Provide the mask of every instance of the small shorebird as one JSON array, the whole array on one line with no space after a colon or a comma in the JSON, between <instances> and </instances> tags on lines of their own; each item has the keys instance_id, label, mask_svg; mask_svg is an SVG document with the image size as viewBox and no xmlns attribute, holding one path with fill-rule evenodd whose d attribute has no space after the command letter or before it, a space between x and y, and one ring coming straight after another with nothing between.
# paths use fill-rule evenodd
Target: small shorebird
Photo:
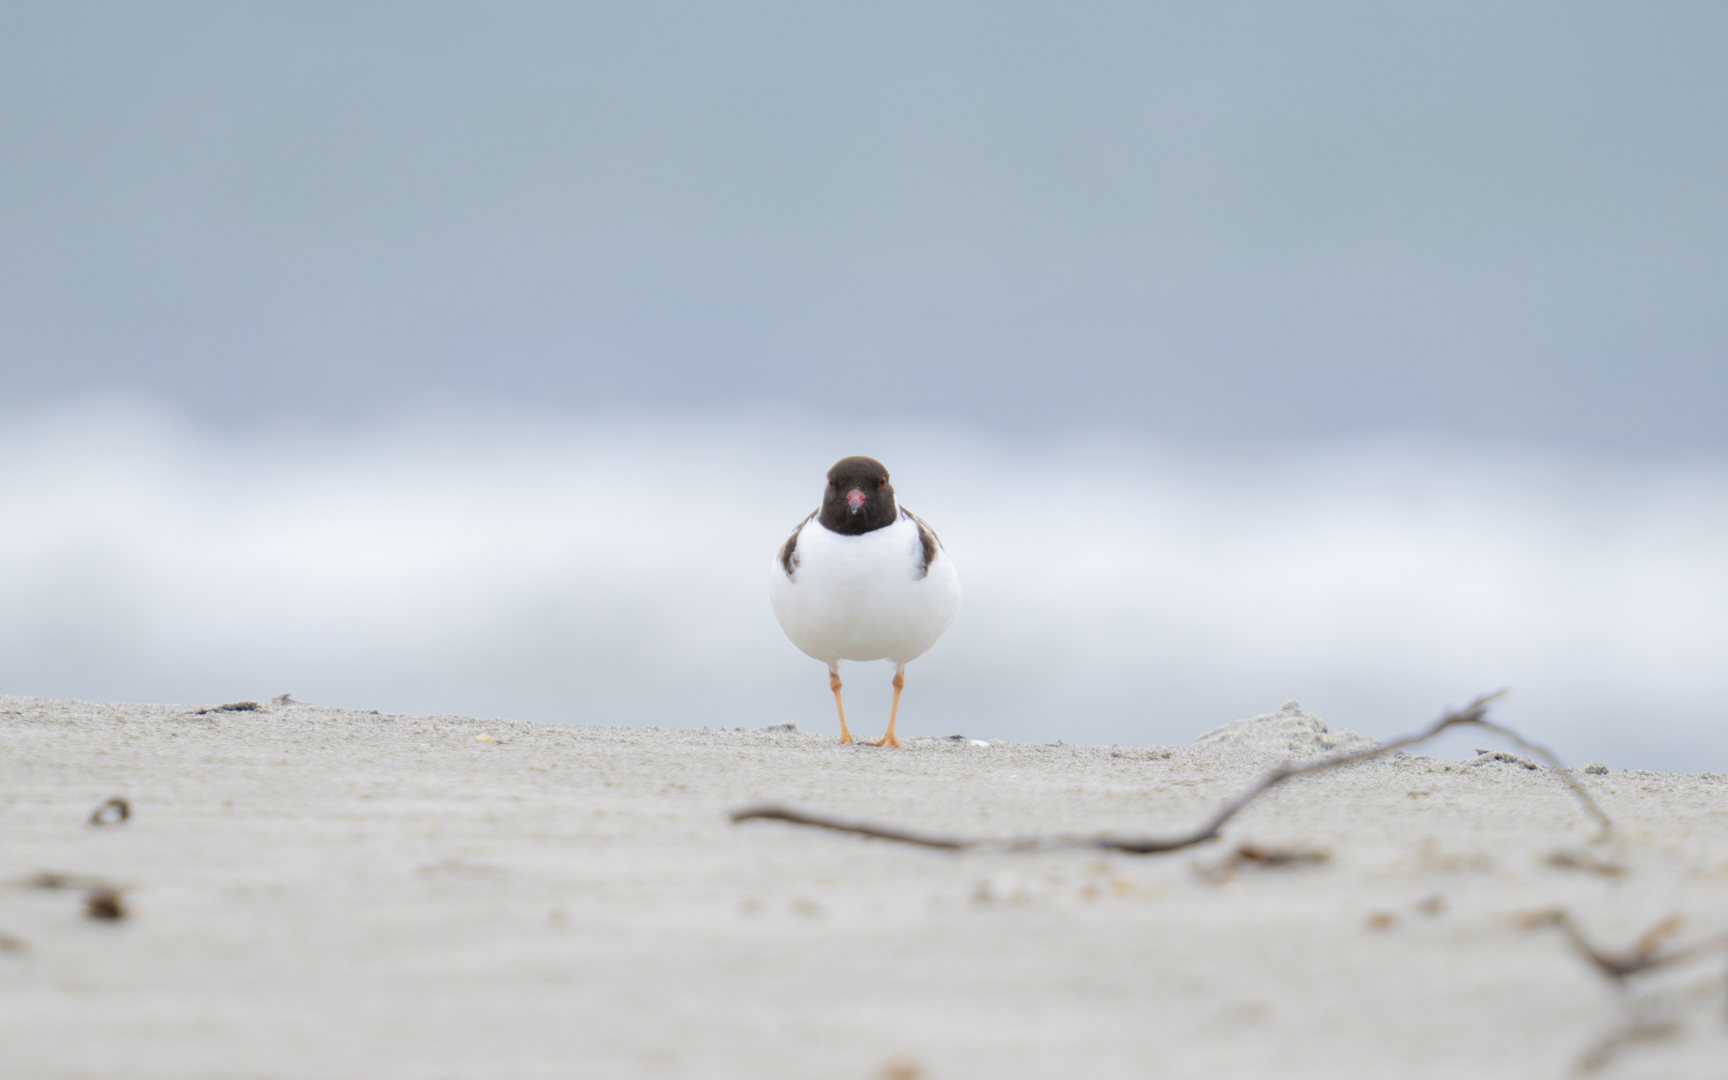
<instances>
[{"instance_id":1,"label":"small shorebird","mask_svg":"<svg viewBox=\"0 0 1728 1080\"><path fill-rule=\"evenodd\" d=\"M854 741L846 725L838 666L839 660L866 661L889 659L895 663L893 707L886 735L871 745L900 746L894 731L905 665L929 649L953 621L961 598L957 571L933 530L897 502L885 466L870 457L843 458L830 469L822 507L804 520L781 547L771 570L769 591L772 607L787 637L803 652L827 664L841 724L841 744Z\"/></svg>"}]
</instances>

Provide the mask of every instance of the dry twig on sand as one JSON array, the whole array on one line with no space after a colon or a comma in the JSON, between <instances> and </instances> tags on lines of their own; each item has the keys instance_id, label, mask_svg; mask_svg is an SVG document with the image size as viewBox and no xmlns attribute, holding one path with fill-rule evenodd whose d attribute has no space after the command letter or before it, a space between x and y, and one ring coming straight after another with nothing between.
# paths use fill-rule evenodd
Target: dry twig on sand
<instances>
[{"instance_id":1,"label":"dry twig on sand","mask_svg":"<svg viewBox=\"0 0 1728 1080\"><path fill-rule=\"evenodd\" d=\"M1728 948L1728 935L1721 935L1681 948L1663 950L1662 943L1679 931L1685 919L1680 915L1671 915L1646 931L1632 947L1622 952L1605 952L1588 941L1568 911L1556 908L1524 913L1516 918L1527 929L1554 926L1560 928L1574 951L1617 986L1625 987L1630 977L1670 967ZM1584 1076L1608 1066L1624 1051L1634 1045L1668 1040L1680 1036L1681 1024L1677 1014L1687 1000L1719 994L1722 980L1713 978L1704 983L1675 992L1635 995L1621 999L1629 1014L1627 1019L1595 1043L1577 1062L1575 1071Z\"/></svg>"},{"instance_id":2,"label":"dry twig on sand","mask_svg":"<svg viewBox=\"0 0 1728 1080\"><path fill-rule=\"evenodd\" d=\"M1232 880L1244 865L1271 868L1321 864L1330 860L1330 853L1320 850L1277 849L1249 843L1240 845L1220 862L1210 866L1196 866L1195 870L1205 880L1219 884Z\"/></svg>"},{"instance_id":3,"label":"dry twig on sand","mask_svg":"<svg viewBox=\"0 0 1728 1080\"><path fill-rule=\"evenodd\" d=\"M1208 820L1189 832L1168 837L1107 837L1035 836L999 838L971 838L922 832L772 803L742 807L729 812L734 824L752 820L777 820L938 849L961 850L988 847L1022 850L1057 848L1089 848L1140 854L1175 851L1215 839L1226 823L1261 794L1287 780L1374 759L1428 740L1453 727L1472 726L1495 732L1543 760L1605 831L1612 823L1578 780L1565 769L1548 749L1529 743L1513 731L1486 719L1489 704L1504 694L1505 690L1478 698L1460 711L1449 711L1420 732L1368 748L1300 764L1284 763L1273 769L1226 802Z\"/></svg>"},{"instance_id":4,"label":"dry twig on sand","mask_svg":"<svg viewBox=\"0 0 1728 1080\"><path fill-rule=\"evenodd\" d=\"M1627 952L1603 952L1586 939L1569 913L1562 909L1546 909L1518 916L1519 922L1525 929L1556 925L1560 928L1575 951L1590 962L1602 973L1617 982L1622 982L1630 976L1680 963L1728 946L1728 936L1721 936L1696 943L1686 948L1662 951L1662 943L1680 929L1684 921L1680 914L1673 915L1652 927Z\"/></svg>"}]
</instances>

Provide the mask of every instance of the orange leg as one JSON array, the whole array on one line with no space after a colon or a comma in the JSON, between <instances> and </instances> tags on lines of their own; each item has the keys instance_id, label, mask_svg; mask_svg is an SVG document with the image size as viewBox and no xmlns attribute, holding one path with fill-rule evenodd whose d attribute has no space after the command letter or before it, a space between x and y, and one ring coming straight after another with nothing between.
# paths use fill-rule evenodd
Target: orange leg
<instances>
[{"instance_id":1,"label":"orange leg","mask_svg":"<svg viewBox=\"0 0 1728 1080\"><path fill-rule=\"evenodd\" d=\"M830 686L835 698L840 721L841 731L840 744L846 744L855 742L847 727L841 695L842 683L836 667L830 667Z\"/></svg>"},{"instance_id":2,"label":"orange leg","mask_svg":"<svg viewBox=\"0 0 1728 1080\"><path fill-rule=\"evenodd\" d=\"M898 702L904 685L903 666L897 668L892 683L894 690L890 722L887 732L883 738L871 744L879 746L896 747L901 747L895 736L895 725L897 717Z\"/></svg>"}]
</instances>

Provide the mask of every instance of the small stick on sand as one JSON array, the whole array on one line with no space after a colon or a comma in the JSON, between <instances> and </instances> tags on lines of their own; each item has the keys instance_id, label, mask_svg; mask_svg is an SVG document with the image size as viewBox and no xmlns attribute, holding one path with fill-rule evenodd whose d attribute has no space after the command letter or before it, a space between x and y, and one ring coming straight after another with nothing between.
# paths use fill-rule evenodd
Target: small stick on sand
<instances>
[{"instance_id":1,"label":"small stick on sand","mask_svg":"<svg viewBox=\"0 0 1728 1080\"><path fill-rule=\"evenodd\" d=\"M863 820L811 812L780 804L757 804L729 811L733 823L754 819L776 820L934 848L957 850L975 846L987 841L957 838L874 824Z\"/></svg>"},{"instance_id":2,"label":"small stick on sand","mask_svg":"<svg viewBox=\"0 0 1728 1080\"><path fill-rule=\"evenodd\" d=\"M1220 885L1233 879L1244 865L1253 865L1268 868L1323 864L1330 859L1329 853L1321 850L1275 849L1253 844L1241 844L1228 856L1217 864L1208 867L1196 866L1195 870L1203 879Z\"/></svg>"},{"instance_id":3,"label":"small stick on sand","mask_svg":"<svg viewBox=\"0 0 1728 1080\"><path fill-rule=\"evenodd\" d=\"M1020 850L1044 849L1053 847L1102 849L1134 854L1149 854L1178 850L1216 839L1225 824L1261 794L1287 780L1385 756L1400 749L1424 742L1450 728L1471 725L1499 734L1548 763L1551 772L1565 783L1587 812L1607 830L1612 824L1584 787L1546 748L1530 743L1511 730L1486 719L1488 706L1507 691L1480 696L1460 711L1448 711L1423 731L1365 749L1301 764L1284 763L1276 767L1220 806L1211 818L1192 831L1170 837L1077 837L1067 836L991 838L969 838L922 832L770 803L750 805L729 811L734 824L750 820L777 820L933 848L959 850L988 846Z\"/></svg>"},{"instance_id":4,"label":"small stick on sand","mask_svg":"<svg viewBox=\"0 0 1728 1080\"><path fill-rule=\"evenodd\" d=\"M1670 916L1647 931L1631 949L1623 953L1607 953L1593 946L1584 936L1569 913L1562 909L1548 909L1521 915L1518 922L1525 928L1556 926L1560 928L1575 951L1594 965L1601 973L1618 982L1640 973L1677 964L1718 949L1728 947L1728 935L1705 940L1688 947L1664 952L1660 950L1662 942L1680 929L1684 919L1679 915Z\"/></svg>"},{"instance_id":5,"label":"small stick on sand","mask_svg":"<svg viewBox=\"0 0 1728 1080\"><path fill-rule=\"evenodd\" d=\"M1526 929L1555 926L1561 929L1571 947L1600 973L1622 987L1632 976L1693 960L1714 951L1728 949L1728 935L1722 935L1681 948L1662 951L1662 943L1681 929L1685 918L1675 913L1652 927L1628 950L1616 953L1605 952L1591 943L1582 933L1573 917L1565 909L1552 908L1517 915L1518 923ZM1624 999L1633 1013L1627 1022L1605 1036L1578 1061L1577 1072L1590 1075L1611 1063L1620 1052L1635 1044L1672 1039L1680 1034L1680 1024L1673 1016L1649 1015L1649 999L1638 1009L1638 998Z\"/></svg>"}]
</instances>

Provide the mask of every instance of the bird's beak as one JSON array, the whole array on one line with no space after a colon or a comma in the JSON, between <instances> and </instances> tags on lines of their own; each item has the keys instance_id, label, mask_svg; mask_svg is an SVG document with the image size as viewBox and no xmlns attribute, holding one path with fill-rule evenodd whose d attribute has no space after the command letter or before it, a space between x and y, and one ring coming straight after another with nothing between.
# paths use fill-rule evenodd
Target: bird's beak
<instances>
[{"instance_id":1,"label":"bird's beak","mask_svg":"<svg viewBox=\"0 0 1728 1080\"><path fill-rule=\"evenodd\" d=\"M847 502L849 509L852 513L856 513L861 510L866 500L865 494L861 489L853 488L847 494Z\"/></svg>"}]
</instances>

